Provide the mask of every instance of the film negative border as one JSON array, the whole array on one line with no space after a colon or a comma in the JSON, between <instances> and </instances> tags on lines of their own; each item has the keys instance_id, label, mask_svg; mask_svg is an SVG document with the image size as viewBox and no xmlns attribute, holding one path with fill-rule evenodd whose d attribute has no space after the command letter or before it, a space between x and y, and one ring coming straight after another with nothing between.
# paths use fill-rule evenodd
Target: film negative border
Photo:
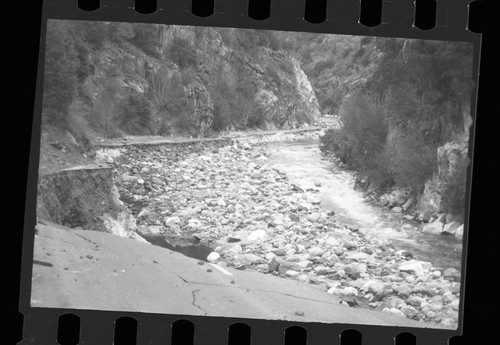
<instances>
[{"instance_id":1,"label":"film negative border","mask_svg":"<svg viewBox=\"0 0 500 345\"><path fill-rule=\"evenodd\" d=\"M436 0L436 13L435 28L428 30L422 30L414 26L415 16L415 5L413 1L382 1L381 24L374 27L367 27L359 22L360 5L358 1L342 0L328 1L324 21L320 23L309 23L304 18L305 0L272 0L269 18L257 21L248 16L248 1L215 0L213 15L205 17L199 17L191 13L191 2L183 0L157 0L157 11L151 14L142 14L134 10L134 0L101 0L99 10L85 11L78 8L76 0L48 0L43 5L42 27L47 19L104 20L202 26L212 26L331 33L339 34L412 38L474 42L475 46L474 58L478 58L480 36L468 30L468 12L470 1ZM362 332L362 343L393 344L397 334L412 333L420 344L446 344L451 337L461 334L461 327L456 331L361 325L305 323L282 321L235 319L220 317L209 318L186 315L172 315L57 309L38 309L29 307L29 297L31 270L24 269L22 273L22 297L19 310L24 314L24 337L20 344L57 344L58 320L63 314L77 314L80 319L79 344L113 344L115 321L121 317L133 317L137 323L137 344L168 344L172 336L171 325L178 320L188 320L194 323L195 345L227 343L229 327L233 324L243 322L251 328L250 344L276 344L283 343L285 331L294 326L305 327L307 334L307 344L343 343L338 340L343 331L353 329ZM25 241L23 245L23 262L32 262L34 218L34 202L28 202L25 223ZM36 188L31 166L28 195L35 195ZM38 126L35 120L33 142L39 141L37 132ZM473 76L477 76L478 62L475 60ZM471 116L475 119L475 110L473 106ZM466 255L462 258L464 269ZM41 102L39 97L35 109ZM465 247L468 241L464 236ZM39 77L42 72L39 67Z\"/></svg>"}]
</instances>

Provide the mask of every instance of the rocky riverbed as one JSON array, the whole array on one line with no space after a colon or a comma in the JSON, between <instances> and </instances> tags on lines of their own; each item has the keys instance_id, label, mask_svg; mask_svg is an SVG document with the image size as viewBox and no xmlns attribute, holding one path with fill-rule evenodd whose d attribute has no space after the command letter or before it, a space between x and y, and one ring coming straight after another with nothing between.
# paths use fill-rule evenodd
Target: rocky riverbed
<instances>
[{"instance_id":1,"label":"rocky riverbed","mask_svg":"<svg viewBox=\"0 0 500 345\"><path fill-rule=\"evenodd\" d=\"M315 188L304 190L293 184L285 173L276 169L269 162L269 153L263 143L317 137L319 132L300 133L253 136L226 141L140 147L131 146L99 150L97 158L115 167L115 182L122 199L137 219L137 232L146 238L163 236L170 246L179 248L202 244L214 249L207 259L221 266L261 272L322 286L326 294L339 296L345 306L376 309L385 312L447 328L457 328L460 288L460 272L454 268L438 269L428 262L415 260L408 253L373 239L368 240L357 228L348 226L338 220L333 212L328 213L323 209Z\"/></svg>"}]
</instances>

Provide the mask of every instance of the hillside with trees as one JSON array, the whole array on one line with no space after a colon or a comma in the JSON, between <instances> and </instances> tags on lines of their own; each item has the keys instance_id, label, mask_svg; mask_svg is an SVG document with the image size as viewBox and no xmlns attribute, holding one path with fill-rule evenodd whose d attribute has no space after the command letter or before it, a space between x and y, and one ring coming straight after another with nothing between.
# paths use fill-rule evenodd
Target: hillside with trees
<instances>
[{"instance_id":1,"label":"hillside with trees","mask_svg":"<svg viewBox=\"0 0 500 345\"><path fill-rule=\"evenodd\" d=\"M470 120L470 100L472 88L472 46L464 43L427 41L403 39L376 38L370 48L376 50L377 62L365 81L343 97L338 112L341 124L339 129L330 129L322 139L323 150L332 152L342 162L360 173L364 189L368 191L386 191L396 188L405 189L417 197L419 208L431 213L446 212L464 217L466 170L469 161L467 156Z\"/></svg>"},{"instance_id":2,"label":"hillside with trees","mask_svg":"<svg viewBox=\"0 0 500 345\"><path fill-rule=\"evenodd\" d=\"M47 25L42 121L45 132L67 130L79 143L88 144L93 137L113 138L128 135L159 135L193 137L216 136L220 131L231 130L293 128L313 123L320 115L315 94L299 63L288 50L283 48L274 32L225 28L207 28L166 25L100 22L58 21L52 20Z\"/></svg>"}]
</instances>

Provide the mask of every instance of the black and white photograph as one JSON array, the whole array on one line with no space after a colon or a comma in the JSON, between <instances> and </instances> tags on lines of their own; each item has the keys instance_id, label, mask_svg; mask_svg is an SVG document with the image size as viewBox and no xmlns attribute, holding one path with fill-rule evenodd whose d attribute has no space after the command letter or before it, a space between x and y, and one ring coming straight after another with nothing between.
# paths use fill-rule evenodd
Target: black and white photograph
<instances>
[{"instance_id":1,"label":"black and white photograph","mask_svg":"<svg viewBox=\"0 0 500 345\"><path fill-rule=\"evenodd\" d=\"M41 121L30 307L53 308L367 325L457 330L460 325L469 204L475 79L473 73L474 44L468 42L304 32L122 22L48 19L44 37Z\"/></svg>"}]
</instances>

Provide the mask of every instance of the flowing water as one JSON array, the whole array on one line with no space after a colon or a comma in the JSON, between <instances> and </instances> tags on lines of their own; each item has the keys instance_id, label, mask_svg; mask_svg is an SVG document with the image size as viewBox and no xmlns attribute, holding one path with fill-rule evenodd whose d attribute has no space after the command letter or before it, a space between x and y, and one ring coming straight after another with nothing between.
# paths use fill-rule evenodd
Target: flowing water
<instances>
[{"instance_id":1,"label":"flowing water","mask_svg":"<svg viewBox=\"0 0 500 345\"><path fill-rule=\"evenodd\" d=\"M320 151L318 140L298 140L300 141L273 143L268 146L270 153L269 163L287 174L291 181L305 190L311 188L319 190L318 196L325 211L334 211L337 219L347 225L356 226L369 238L374 238L393 245L397 250L406 250L419 260L431 262L433 266L445 269L449 267L460 269L462 260L462 241L453 236L424 233L420 231L422 225L417 222L403 219L401 214L371 203L365 200L362 193L354 189L354 177L348 172L339 168L335 164L324 159ZM315 183L320 183L321 187L315 187Z\"/></svg>"}]
</instances>

